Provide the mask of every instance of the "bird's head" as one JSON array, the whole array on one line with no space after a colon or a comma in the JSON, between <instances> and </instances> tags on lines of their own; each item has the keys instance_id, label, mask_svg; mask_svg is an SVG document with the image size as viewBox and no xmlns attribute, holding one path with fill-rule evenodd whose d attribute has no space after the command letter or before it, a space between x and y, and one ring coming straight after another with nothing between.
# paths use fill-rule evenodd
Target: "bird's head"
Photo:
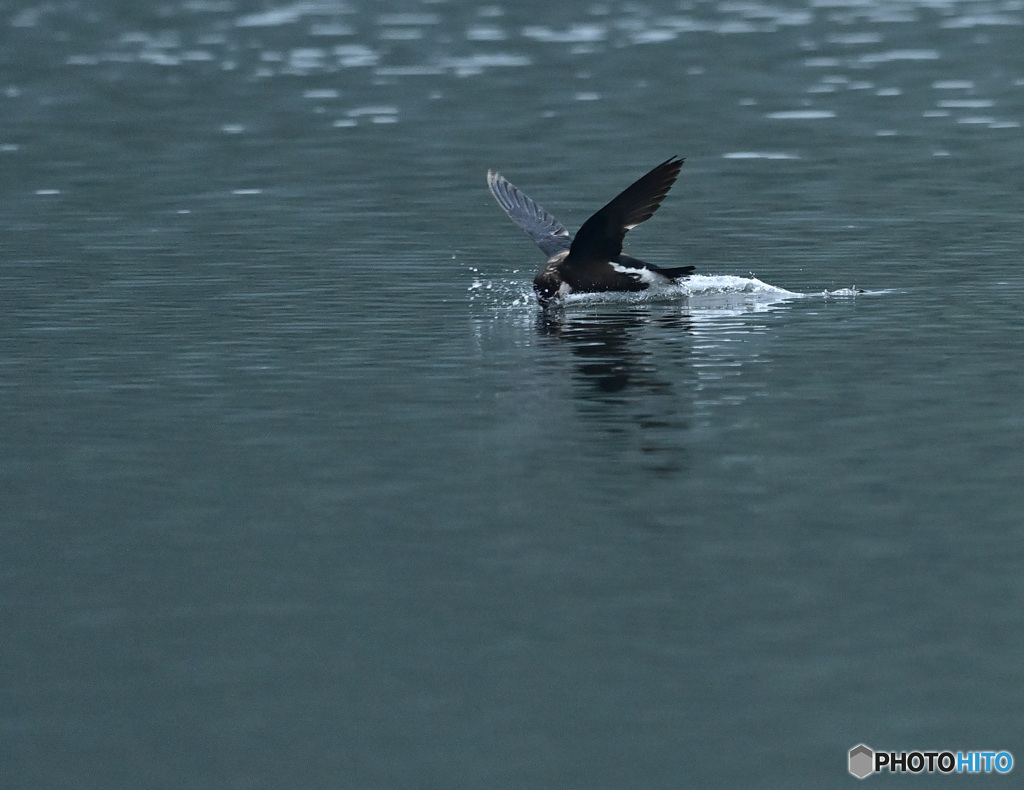
<instances>
[{"instance_id":1,"label":"bird's head","mask_svg":"<svg viewBox=\"0 0 1024 790\"><path fill-rule=\"evenodd\" d=\"M539 301L542 306L547 306L560 295L563 282L562 278L554 271L550 268L545 268L534 277L533 287Z\"/></svg>"}]
</instances>

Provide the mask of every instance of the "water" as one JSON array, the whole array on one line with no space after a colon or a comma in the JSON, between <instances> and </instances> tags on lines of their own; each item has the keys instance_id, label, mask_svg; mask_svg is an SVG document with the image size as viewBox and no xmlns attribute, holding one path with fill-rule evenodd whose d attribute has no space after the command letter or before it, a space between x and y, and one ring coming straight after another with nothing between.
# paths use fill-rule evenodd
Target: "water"
<instances>
[{"instance_id":1,"label":"water","mask_svg":"<svg viewBox=\"0 0 1024 790\"><path fill-rule=\"evenodd\" d=\"M249 3L222 1L139 4L7 3L0 42L0 312L2 700L3 787L822 787L845 781L847 750L861 741L880 749L1009 749L1020 759L1024 433L1020 254L1024 6L1017 2L611 3ZM572 228L636 177L675 153L688 161L658 216L628 237L630 252L664 266L696 264L700 277L662 294L580 297L545 316L528 288L542 257L490 199L484 174L497 168Z\"/></svg>"}]
</instances>

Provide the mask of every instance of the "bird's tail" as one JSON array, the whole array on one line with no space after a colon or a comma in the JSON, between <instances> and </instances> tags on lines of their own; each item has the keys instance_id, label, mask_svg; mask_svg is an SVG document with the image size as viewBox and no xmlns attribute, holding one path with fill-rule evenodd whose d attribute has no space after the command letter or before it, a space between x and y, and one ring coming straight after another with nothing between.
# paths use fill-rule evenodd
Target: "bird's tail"
<instances>
[{"instance_id":1,"label":"bird's tail","mask_svg":"<svg viewBox=\"0 0 1024 790\"><path fill-rule=\"evenodd\" d=\"M650 268L673 280L679 279L693 274L695 270L695 266L687 266L667 268L650 266Z\"/></svg>"},{"instance_id":2,"label":"bird's tail","mask_svg":"<svg viewBox=\"0 0 1024 790\"><path fill-rule=\"evenodd\" d=\"M669 279L674 280L693 274L695 270L695 266L688 266L665 268L632 257L622 253L614 262L630 268L641 269L645 268L658 273Z\"/></svg>"}]
</instances>

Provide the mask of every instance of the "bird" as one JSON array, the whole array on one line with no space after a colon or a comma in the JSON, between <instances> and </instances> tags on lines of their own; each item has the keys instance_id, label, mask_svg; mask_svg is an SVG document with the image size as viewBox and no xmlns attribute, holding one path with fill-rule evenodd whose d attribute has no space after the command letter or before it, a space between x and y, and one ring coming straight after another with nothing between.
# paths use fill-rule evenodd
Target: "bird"
<instances>
[{"instance_id":1,"label":"bird","mask_svg":"<svg viewBox=\"0 0 1024 790\"><path fill-rule=\"evenodd\" d=\"M546 307L572 293L620 291L642 291L655 284L676 282L695 272L693 266L662 268L623 253L623 240L627 232L650 218L656 212L680 173L684 160L674 155L637 180L584 222L574 237L555 217L497 172L488 169L488 185L493 196L507 214L538 246L548 257L546 264L538 271L533 281L533 288L541 305Z\"/></svg>"}]
</instances>

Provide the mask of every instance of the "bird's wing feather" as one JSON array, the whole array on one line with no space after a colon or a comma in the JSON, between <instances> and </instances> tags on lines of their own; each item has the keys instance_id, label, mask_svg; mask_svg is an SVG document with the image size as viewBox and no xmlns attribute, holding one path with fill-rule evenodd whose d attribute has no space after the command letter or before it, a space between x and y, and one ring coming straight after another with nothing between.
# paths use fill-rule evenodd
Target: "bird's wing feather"
<instances>
[{"instance_id":1,"label":"bird's wing feather","mask_svg":"<svg viewBox=\"0 0 1024 790\"><path fill-rule=\"evenodd\" d=\"M529 235L545 254L552 256L569 248L571 243L567 229L554 217L532 199L526 195L498 173L488 170L488 184L493 195L499 204L514 222Z\"/></svg>"},{"instance_id":2,"label":"bird's wing feather","mask_svg":"<svg viewBox=\"0 0 1024 790\"><path fill-rule=\"evenodd\" d=\"M627 188L585 222L572 242L570 259L579 261L598 260L607 261L616 259L621 253L623 239L628 231L651 217L657 210L677 178L683 165L683 159L673 157L654 168Z\"/></svg>"}]
</instances>

